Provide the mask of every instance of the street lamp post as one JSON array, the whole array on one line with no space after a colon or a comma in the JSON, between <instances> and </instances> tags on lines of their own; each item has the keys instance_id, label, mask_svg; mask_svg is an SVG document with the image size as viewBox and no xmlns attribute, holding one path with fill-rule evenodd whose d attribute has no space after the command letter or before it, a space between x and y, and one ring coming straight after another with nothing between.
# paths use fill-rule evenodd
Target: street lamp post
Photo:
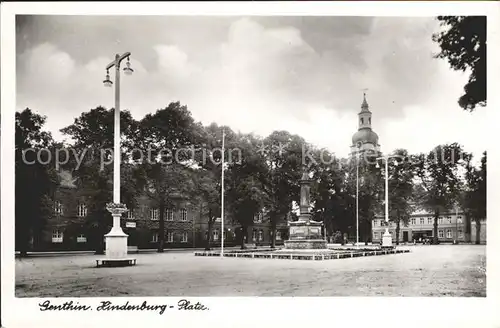
<instances>
[{"instance_id":1,"label":"street lamp post","mask_svg":"<svg viewBox=\"0 0 500 328\"><path fill-rule=\"evenodd\" d=\"M221 232L222 236L221 237L221 250L220 255L223 259L224 255L224 237L225 233L224 222L225 219L224 214L224 174L225 166L224 168L225 162L225 130L223 126L222 133L222 153L221 158L222 162L221 169Z\"/></svg>"},{"instance_id":2,"label":"street lamp post","mask_svg":"<svg viewBox=\"0 0 500 328\"><path fill-rule=\"evenodd\" d=\"M113 225L111 231L105 235L106 241L106 262L110 265L128 265L136 262L131 259L127 258L127 243L128 235L124 233L120 225L120 220L123 213L127 212L126 204L120 204L120 166L121 162L120 141L121 137L120 132L120 65L123 60L127 59L127 65L123 69L125 74L130 75L133 71L129 63L130 51L121 55L116 53L115 59L106 66L106 78L103 82L106 87L111 87L113 83L110 79L109 72L111 68L115 67L115 98L114 121L114 146L113 153L114 157L113 162L113 202L107 204L107 210L113 215Z\"/></svg>"},{"instance_id":3,"label":"street lamp post","mask_svg":"<svg viewBox=\"0 0 500 328\"><path fill-rule=\"evenodd\" d=\"M388 163L389 159L399 157L397 156L393 156L388 155L377 158L377 160L383 160L385 163L385 218L386 226L385 231L382 238L382 248L393 248L392 237L389 231L389 201L388 178L389 174L388 167ZM380 167L377 161L377 169ZM395 166L397 163L395 160Z\"/></svg>"},{"instance_id":4,"label":"street lamp post","mask_svg":"<svg viewBox=\"0 0 500 328\"><path fill-rule=\"evenodd\" d=\"M358 149L358 151L356 154L356 247L359 248L359 158L360 154Z\"/></svg>"}]
</instances>

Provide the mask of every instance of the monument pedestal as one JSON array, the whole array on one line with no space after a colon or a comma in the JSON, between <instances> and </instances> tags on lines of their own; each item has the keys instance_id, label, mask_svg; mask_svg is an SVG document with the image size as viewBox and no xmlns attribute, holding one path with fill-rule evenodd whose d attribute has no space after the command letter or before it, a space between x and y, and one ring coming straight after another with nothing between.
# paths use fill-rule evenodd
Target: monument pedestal
<instances>
[{"instance_id":1,"label":"monument pedestal","mask_svg":"<svg viewBox=\"0 0 500 328\"><path fill-rule=\"evenodd\" d=\"M394 248L394 247L392 243L392 236L389 232L387 228L383 235L382 239L382 243L381 247L384 248Z\"/></svg>"},{"instance_id":2,"label":"monument pedestal","mask_svg":"<svg viewBox=\"0 0 500 328\"><path fill-rule=\"evenodd\" d=\"M322 228L322 222L311 221L310 204L310 188L311 182L307 170L304 168L300 182L301 186L300 195L300 213L298 221L289 222L289 239L284 242L285 249L290 250L327 249L327 241L323 239L321 232Z\"/></svg>"},{"instance_id":3,"label":"monument pedestal","mask_svg":"<svg viewBox=\"0 0 500 328\"><path fill-rule=\"evenodd\" d=\"M322 238L321 231L322 223L310 220L308 215L301 214L298 221L289 223L289 240L284 241L285 249L327 249L327 241Z\"/></svg>"},{"instance_id":4,"label":"monument pedestal","mask_svg":"<svg viewBox=\"0 0 500 328\"><path fill-rule=\"evenodd\" d=\"M120 225L120 221L122 214L128 210L121 204L113 204L108 206L108 211L112 212L113 220L113 226L110 232L104 236L106 241L105 258L97 261L97 266L101 262L103 266L124 266L135 265L136 259L128 256L128 247L127 245L128 235L124 233Z\"/></svg>"}]
</instances>

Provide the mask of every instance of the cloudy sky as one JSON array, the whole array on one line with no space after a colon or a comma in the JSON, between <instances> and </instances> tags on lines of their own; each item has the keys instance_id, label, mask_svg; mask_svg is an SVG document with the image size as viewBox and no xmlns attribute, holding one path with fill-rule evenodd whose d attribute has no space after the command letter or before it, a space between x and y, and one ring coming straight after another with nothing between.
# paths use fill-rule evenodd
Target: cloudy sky
<instances>
[{"instance_id":1,"label":"cloudy sky","mask_svg":"<svg viewBox=\"0 0 500 328\"><path fill-rule=\"evenodd\" d=\"M405 148L412 152L428 151L437 144L457 141L479 156L486 146L483 132L486 125L486 110L481 108L472 114L461 110L456 103L468 76L450 70L446 61L431 58L439 50L430 37L441 28L433 18L313 17L260 17L78 16L18 16L16 24L17 68L17 111L28 107L48 117L47 127L57 139L62 139L59 129L68 125L83 112L100 105L110 108L113 104L113 90L102 86L106 66L117 53L130 51L134 75L122 77L122 109L129 109L137 120L175 100L187 105L195 119L206 124L217 122L243 132L254 132L263 136L279 128L301 135L309 141L343 156L348 153L352 135L357 129L357 113L360 109L363 89L367 88L367 99L373 114L373 129L379 134L382 151L389 152L396 148Z\"/></svg>"}]
</instances>

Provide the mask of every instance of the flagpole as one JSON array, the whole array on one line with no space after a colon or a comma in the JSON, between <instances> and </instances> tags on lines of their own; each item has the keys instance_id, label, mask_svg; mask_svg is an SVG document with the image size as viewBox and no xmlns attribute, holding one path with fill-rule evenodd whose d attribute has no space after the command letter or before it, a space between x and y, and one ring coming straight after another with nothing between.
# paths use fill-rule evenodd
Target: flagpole
<instances>
[{"instance_id":1,"label":"flagpole","mask_svg":"<svg viewBox=\"0 0 500 328\"><path fill-rule=\"evenodd\" d=\"M222 158L221 163L222 161L221 178L221 257L223 257L224 247L224 194L224 161L225 147L224 149L225 143L225 131L223 126L222 135Z\"/></svg>"}]
</instances>

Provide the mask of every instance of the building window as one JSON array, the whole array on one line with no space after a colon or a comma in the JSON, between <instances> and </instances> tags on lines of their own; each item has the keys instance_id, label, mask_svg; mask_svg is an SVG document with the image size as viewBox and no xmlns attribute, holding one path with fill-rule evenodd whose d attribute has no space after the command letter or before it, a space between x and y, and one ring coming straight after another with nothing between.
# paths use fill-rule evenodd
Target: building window
<instances>
[{"instance_id":1,"label":"building window","mask_svg":"<svg viewBox=\"0 0 500 328\"><path fill-rule=\"evenodd\" d=\"M57 215L62 215L63 213L63 206L59 201L55 201L54 206L54 210Z\"/></svg>"},{"instance_id":2,"label":"building window","mask_svg":"<svg viewBox=\"0 0 500 328\"><path fill-rule=\"evenodd\" d=\"M463 238L463 232L460 228L458 231L458 236L459 238Z\"/></svg>"},{"instance_id":3,"label":"building window","mask_svg":"<svg viewBox=\"0 0 500 328\"><path fill-rule=\"evenodd\" d=\"M281 231L277 230L279 231L276 231L276 240L279 240L280 242L281 238Z\"/></svg>"},{"instance_id":4,"label":"building window","mask_svg":"<svg viewBox=\"0 0 500 328\"><path fill-rule=\"evenodd\" d=\"M443 230L439 230L438 233L438 238L444 238L444 231Z\"/></svg>"},{"instance_id":5,"label":"building window","mask_svg":"<svg viewBox=\"0 0 500 328\"><path fill-rule=\"evenodd\" d=\"M448 223L452 223L452 219L451 216L449 216L447 217Z\"/></svg>"},{"instance_id":6,"label":"building window","mask_svg":"<svg viewBox=\"0 0 500 328\"><path fill-rule=\"evenodd\" d=\"M261 212L257 213L254 217L254 223L261 223L263 220L263 214L264 213Z\"/></svg>"},{"instance_id":7,"label":"building window","mask_svg":"<svg viewBox=\"0 0 500 328\"><path fill-rule=\"evenodd\" d=\"M130 220L134 219L134 211L132 210L130 210L126 212L126 218Z\"/></svg>"},{"instance_id":8,"label":"building window","mask_svg":"<svg viewBox=\"0 0 500 328\"><path fill-rule=\"evenodd\" d=\"M446 232L446 238L452 238L452 231L451 229L447 229Z\"/></svg>"},{"instance_id":9,"label":"building window","mask_svg":"<svg viewBox=\"0 0 500 328\"><path fill-rule=\"evenodd\" d=\"M154 208L152 208L151 210L150 208L149 215L151 220L158 220L159 218L159 214L158 209Z\"/></svg>"},{"instance_id":10,"label":"building window","mask_svg":"<svg viewBox=\"0 0 500 328\"><path fill-rule=\"evenodd\" d=\"M462 223L462 216L458 216L457 219L458 223Z\"/></svg>"},{"instance_id":11,"label":"building window","mask_svg":"<svg viewBox=\"0 0 500 328\"><path fill-rule=\"evenodd\" d=\"M368 123L371 124L371 117L368 118Z\"/></svg>"},{"instance_id":12,"label":"building window","mask_svg":"<svg viewBox=\"0 0 500 328\"><path fill-rule=\"evenodd\" d=\"M159 238L159 237L158 233L153 233L152 238L152 240L150 240L154 243L157 243Z\"/></svg>"},{"instance_id":13,"label":"building window","mask_svg":"<svg viewBox=\"0 0 500 328\"><path fill-rule=\"evenodd\" d=\"M433 224L433 218L428 218L428 224Z\"/></svg>"},{"instance_id":14,"label":"building window","mask_svg":"<svg viewBox=\"0 0 500 328\"><path fill-rule=\"evenodd\" d=\"M360 118L360 123L363 124L364 124L364 119L362 118Z\"/></svg>"},{"instance_id":15,"label":"building window","mask_svg":"<svg viewBox=\"0 0 500 328\"><path fill-rule=\"evenodd\" d=\"M52 233L52 243L62 243L63 241L63 232L61 230L57 229L54 229Z\"/></svg>"},{"instance_id":16,"label":"building window","mask_svg":"<svg viewBox=\"0 0 500 328\"><path fill-rule=\"evenodd\" d=\"M181 242L186 243L188 242L188 234L187 232L183 232L181 236Z\"/></svg>"},{"instance_id":17,"label":"building window","mask_svg":"<svg viewBox=\"0 0 500 328\"><path fill-rule=\"evenodd\" d=\"M263 241L263 230L259 230L258 235L258 241Z\"/></svg>"},{"instance_id":18,"label":"building window","mask_svg":"<svg viewBox=\"0 0 500 328\"><path fill-rule=\"evenodd\" d=\"M379 239L380 237L379 238L379 233L378 232L374 232L374 239Z\"/></svg>"},{"instance_id":19,"label":"building window","mask_svg":"<svg viewBox=\"0 0 500 328\"><path fill-rule=\"evenodd\" d=\"M173 221L173 210L171 209L167 209L166 212L166 220L169 221Z\"/></svg>"},{"instance_id":20,"label":"building window","mask_svg":"<svg viewBox=\"0 0 500 328\"><path fill-rule=\"evenodd\" d=\"M218 229L214 229L212 233L213 233L213 240L216 241L219 239L219 233Z\"/></svg>"},{"instance_id":21,"label":"building window","mask_svg":"<svg viewBox=\"0 0 500 328\"><path fill-rule=\"evenodd\" d=\"M414 225L416 224L416 218L412 218L411 220L411 224Z\"/></svg>"},{"instance_id":22,"label":"building window","mask_svg":"<svg viewBox=\"0 0 500 328\"><path fill-rule=\"evenodd\" d=\"M252 241L255 242L257 238L257 231L255 230L253 230L252 235Z\"/></svg>"},{"instance_id":23,"label":"building window","mask_svg":"<svg viewBox=\"0 0 500 328\"><path fill-rule=\"evenodd\" d=\"M173 237L173 232L168 232L167 235L167 242L169 243L173 243L174 238Z\"/></svg>"},{"instance_id":24,"label":"building window","mask_svg":"<svg viewBox=\"0 0 500 328\"><path fill-rule=\"evenodd\" d=\"M187 221L187 211L184 207L182 210L181 208L181 221Z\"/></svg>"},{"instance_id":25,"label":"building window","mask_svg":"<svg viewBox=\"0 0 500 328\"><path fill-rule=\"evenodd\" d=\"M86 243L87 240L84 234L81 234L77 236L77 243Z\"/></svg>"},{"instance_id":26,"label":"building window","mask_svg":"<svg viewBox=\"0 0 500 328\"><path fill-rule=\"evenodd\" d=\"M420 224L423 225L425 224L425 218L420 218Z\"/></svg>"},{"instance_id":27,"label":"building window","mask_svg":"<svg viewBox=\"0 0 500 328\"><path fill-rule=\"evenodd\" d=\"M77 208L77 213L78 217L83 217L87 216L87 208L85 204L79 204Z\"/></svg>"},{"instance_id":28,"label":"building window","mask_svg":"<svg viewBox=\"0 0 500 328\"><path fill-rule=\"evenodd\" d=\"M438 219L438 224L441 224L439 225L443 224L443 219L444 218L440 217Z\"/></svg>"}]
</instances>

